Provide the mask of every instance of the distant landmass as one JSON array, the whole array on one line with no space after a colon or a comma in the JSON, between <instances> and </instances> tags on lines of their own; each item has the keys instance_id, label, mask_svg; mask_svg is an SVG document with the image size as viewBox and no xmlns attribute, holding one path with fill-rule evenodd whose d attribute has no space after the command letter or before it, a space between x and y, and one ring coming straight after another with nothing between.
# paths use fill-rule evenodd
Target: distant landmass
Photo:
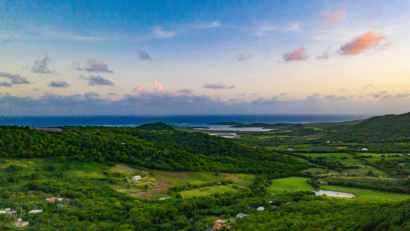
<instances>
[{"instance_id":1,"label":"distant landmass","mask_svg":"<svg viewBox=\"0 0 410 231\"><path fill-rule=\"evenodd\" d=\"M372 117L361 122L356 124L350 125L342 125L328 128L337 131L334 135L346 140L347 139L351 140L374 139L409 139L410 135L410 112L405 114L397 115L389 115Z\"/></svg>"},{"instance_id":2,"label":"distant landmass","mask_svg":"<svg viewBox=\"0 0 410 231\"><path fill-rule=\"evenodd\" d=\"M158 123L153 123L145 124L138 126L139 129L144 130L163 130L174 131L175 129L173 127L162 122L156 122Z\"/></svg>"}]
</instances>

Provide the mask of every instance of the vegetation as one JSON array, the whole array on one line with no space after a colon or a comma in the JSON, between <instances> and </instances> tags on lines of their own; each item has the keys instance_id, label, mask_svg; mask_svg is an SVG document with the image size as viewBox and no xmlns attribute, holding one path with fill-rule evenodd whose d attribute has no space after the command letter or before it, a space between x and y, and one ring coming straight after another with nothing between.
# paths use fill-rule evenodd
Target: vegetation
<instances>
[{"instance_id":1,"label":"vegetation","mask_svg":"<svg viewBox=\"0 0 410 231\"><path fill-rule=\"evenodd\" d=\"M138 129L145 130L149 130L147 131L154 130L159 130L159 131L163 130L174 131L175 129L173 127L162 122L156 122L158 123L153 123L145 124L138 126Z\"/></svg>"},{"instance_id":2,"label":"vegetation","mask_svg":"<svg viewBox=\"0 0 410 231\"><path fill-rule=\"evenodd\" d=\"M409 124L410 117L410 113L405 114L397 115L391 115L379 116L373 117L362 122L354 125L348 126L344 126L337 128L328 128L331 129L336 129L340 131L336 133L330 137L338 137L338 140L349 141L375 141L379 142L402 141L410 141L410 122Z\"/></svg>"},{"instance_id":3,"label":"vegetation","mask_svg":"<svg viewBox=\"0 0 410 231\"><path fill-rule=\"evenodd\" d=\"M340 199L328 199L325 197L316 197L316 200L304 200L297 203L291 203L274 212L264 212L253 214L247 217L238 220L233 230L292 230L335 230L342 231L370 230L374 231L389 230L410 230L410 219L408 219L410 213L408 209L410 202L408 201L400 203L391 204L383 203L368 203L364 204L356 201Z\"/></svg>"},{"instance_id":4,"label":"vegetation","mask_svg":"<svg viewBox=\"0 0 410 231\"><path fill-rule=\"evenodd\" d=\"M380 117L368 120L334 124L278 124L274 125L258 124L222 123L239 127L261 127L274 129L268 132L238 132L240 139L226 139L212 136L190 129L182 129L161 123L142 125L136 128L118 127L63 127L61 132L37 130L26 127L0 127L0 209L7 208L17 209L23 220L31 222L24 230L145 230L149 231L170 230L203 230L213 225L216 219L222 219L233 226L233 230L410 230L410 184L408 178L410 174L410 158L407 154L410 146L407 142L406 120L410 119L408 115ZM318 189L353 193L357 198L345 199L316 196L313 190ZM0 230L11 230L16 218L0 214ZM56 196L64 200L50 203L44 199ZM234 219L237 213L247 213L247 217ZM42 213L30 214L29 210L42 209ZM139 175L143 178L133 182L131 176ZM371 152L361 151L366 146ZM404 128L394 130L396 125ZM262 206L265 211L257 211Z\"/></svg>"},{"instance_id":5,"label":"vegetation","mask_svg":"<svg viewBox=\"0 0 410 231\"><path fill-rule=\"evenodd\" d=\"M298 171L309 167L305 163L296 161L292 158L284 155L271 152L265 149L248 147L223 138L210 136L202 133L192 133L176 131L146 131L135 128L73 127L65 127L63 132L49 132L17 127L0 127L0 154L5 157L21 157L25 158L51 156L71 156L78 160L103 162L110 161L116 161L138 165L154 169L177 171L203 171L249 173L265 173L283 176L295 175Z\"/></svg>"},{"instance_id":6,"label":"vegetation","mask_svg":"<svg viewBox=\"0 0 410 231\"><path fill-rule=\"evenodd\" d=\"M410 183L409 179L403 180L390 179L358 178L337 178L331 177L326 179L329 185L333 185L340 186L360 188L375 190L387 192L400 193L410 194Z\"/></svg>"},{"instance_id":7,"label":"vegetation","mask_svg":"<svg viewBox=\"0 0 410 231\"><path fill-rule=\"evenodd\" d=\"M373 190L366 189L354 188L339 186L326 185L322 185L321 184L320 189L325 190L342 192L354 194L357 197L356 200L364 202L370 202L374 203L387 202L391 203L392 202L409 201L410 199L410 195L385 192Z\"/></svg>"}]
</instances>

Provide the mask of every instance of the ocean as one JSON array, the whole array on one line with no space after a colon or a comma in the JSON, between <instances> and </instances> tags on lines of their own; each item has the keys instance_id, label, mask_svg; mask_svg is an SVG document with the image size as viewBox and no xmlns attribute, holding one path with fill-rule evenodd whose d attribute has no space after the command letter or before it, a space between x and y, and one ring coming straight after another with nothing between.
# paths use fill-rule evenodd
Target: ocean
<instances>
[{"instance_id":1,"label":"ocean","mask_svg":"<svg viewBox=\"0 0 410 231\"><path fill-rule=\"evenodd\" d=\"M42 127L75 126L128 126L132 127L147 123L162 122L169 124L183 126L203 126L212 123L234 121L232 122L249 123L265 123L269 124L282 123L302 123L325 122L339 122L357 120L363 119L371 117L371 115L171 115L167 116L79 116L39 117L0 117L0 125L5 125L10 126L15 125L19 126Z\"/></svg>"}]
</instances>

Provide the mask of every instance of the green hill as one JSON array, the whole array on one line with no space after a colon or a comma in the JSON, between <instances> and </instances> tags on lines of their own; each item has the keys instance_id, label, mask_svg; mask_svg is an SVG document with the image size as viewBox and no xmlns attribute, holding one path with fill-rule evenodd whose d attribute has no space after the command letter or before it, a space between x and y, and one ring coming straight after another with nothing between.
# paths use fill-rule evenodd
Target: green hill
<instances>
[{"instance_id":1,"label":"green hill","mask_svg":"<svg viewBox=\"0 0 410 231\"><path fill-rule=\"evenodd\" d=\"M162 122L156 122L158 123L153 123L145 124L138 126L139 129L144 130L166 130L171 131L175 130L174 128L169 125L166 124Z\"/></svg>"},{"instance_id":2,"label":"green hill","mask_svg":"<svg viewBox=\"0 0 410 231\"><path fill-rule=\"evenodd\" d=\"M378 116L367 119L360 123L353 125L343 125L332 128L333 127L329 127L328 130L337 130L339 131L329 136L337 138L341 140L403 140L408 140L410 137L410 112L405 114L397 115L392 115Z\"/></svg>"},{"instance_id":3,"label":"green hill","mask_svg":"<svg viewBox=\"0 0 410 231\"><path fill-rule=\"evenodd\" d=\"M265 149L249 147L239 144L234 141L201 133L193 133L163 130L147 131L136 128L106 127L64 127L63 132L55 132L32 130L28 128L12 127L0 127L0 156L5 157L20 157L27 158L31 157L62 156L73 157L78 160L95 161L102 163L106 161L115 161L129 163L154 169L177 171L203 171L245 173L264 173L273 174L277 177L293 175L300 170L308 168L307 164L297 161L293 158L285 155L274 153Z\"/></svg>"}]
</instances>

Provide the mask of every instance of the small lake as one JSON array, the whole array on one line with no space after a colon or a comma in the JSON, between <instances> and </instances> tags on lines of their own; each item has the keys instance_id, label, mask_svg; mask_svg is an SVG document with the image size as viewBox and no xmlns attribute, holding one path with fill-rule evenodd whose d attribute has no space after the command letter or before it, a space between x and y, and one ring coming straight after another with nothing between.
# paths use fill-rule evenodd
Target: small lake
<instances>
[{"instance_id":1,"label":"small lake","mask_svg":"<svg viewBox=\"0 0 410 231\"><path fill-rule=\"evenodd\" d=\"M314 191L316 195L320 196L325 195L333 197L337 197L350 198L354 198L355 196L355 195L348 193L332 191L322 190L318 190L320 191Z\"/></svg>"},{"instance_id":2,"label":"small lake","mask_svg":"<svg viewBox=\"0 0 410 231\"><path fill-rule=\"evenodd\" d=\"M267 129L260 127L232 127L232 125L206 125L207 128L195 128L195 130L200 130L219 131L240 131L244 132L248 131L255 132L265 132L273 130L274 129Z\"/></svg>"}]
</instances>

